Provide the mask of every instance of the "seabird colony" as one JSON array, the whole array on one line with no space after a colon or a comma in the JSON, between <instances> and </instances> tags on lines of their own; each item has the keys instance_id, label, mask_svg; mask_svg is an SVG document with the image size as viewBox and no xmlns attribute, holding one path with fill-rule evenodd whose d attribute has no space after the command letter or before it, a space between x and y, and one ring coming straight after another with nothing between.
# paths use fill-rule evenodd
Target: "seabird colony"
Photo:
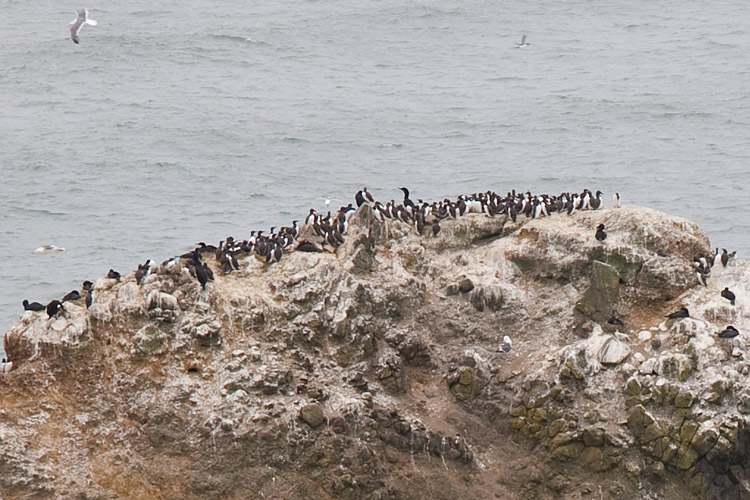
<instances>
[{"instance_id":1,"label":"seabird colony","mask_svg":"<svg viewBox=\"0 0 750 500\"><path fill-rule=\"evenodd\" d=\"M699 284L707 288L707 281L711 274L711 269L720 264L724 267L727 267L729 260L735 257L737 251L729 252L724 247L721 251L716 247L712 256L699 255L693 258L693 263L695 270L695 275ZM668 315L667 319L671 321L676 320L678 321L690 317L688 309L683 306L678 310ZM718 337L723 338L732 338L740 334L733 325L729 325L726 329L718 333ZM731 306L735 306L736 296L727 286L720 292L720 296L729 301Z\"/></svg>"},{"instance_id":2,"label":"seabird colony","mask_svg":"<svg viewBox=\"0 0 750 500\"><path fill-rule=\"evenodd\" d=\"M354 197L357 208L365 204L371 205L375 218L381 221L392 220L411 225L417 234L437 237L440 232L440 220L455 219L468 214L484 214L490 217L505 215L515 222L519 216L534 218L548 216L556 212L564 212L570 215L576 211L602 208L602 191L594 193L587 189L580 193L563 193L559 195L537 195L512 191L503 196L491 191L458 196L455 200L446 199L432 203L410 198L409 188L399 187L404 199L398 202L392 199L384 203L375 200L365 186ZM295 219L290 226L280 227L272 226L269 231L252 230L248 239L237 241L230 235L216 246L201 242L193 251L163 261L161 267L167 269L180 265L186 267L205 291L207 282L214 279L212 270L204 260L205 255L213 255L224 275L240 269L238 258L251 255L268 264L279 262L285 253L292 251L314 252L333 251L344 242L350 219L356 209L352 202L333 213L329 211L324 215L311 208L301 227ZM60 300L54 300L45 306L37 302L23 301L24 309L38 312L46 310L50 318L64 311L64 302L84 299L88 307L93 301L93 285L85 280L81 291L73 290ZM134 275L139 286L152 270L153 262L148 260L139 266ZM110 268L106 278L121 281L120 273ZM371 232L366 240L373 249L376 242Z\"/></svg>"},{"instance_id":3,"label":"seabird colony","mask_svg":"<svg viewBox=\"0 0 750 500\"><path fill-rule=\"evenodd\" d=\"M397 202L393 199L384 203L375 200L365 187L355 194L357 208L367 203L371 207L375 218L381 221L390 220L410 225L418 235L438 237L440 230L440 221L447 219L456 219L467 214L484 214L490 217L505 215L515 223L520 215L530 219L548 216L556 212L570 215L577 211L598 209L603 207L601 190L594 193L587 189L580 193L562 193L558 195L534 195L513 190L504 196L491 191L458 196L455 200L446 199L433 202L412 199L408 187L397 188L403 193L403 199ZM204 259L204 255L213 255L224 275L240 269L238 258L252 255L269 265L279 262L285 253L292 251L315 252L334 251L344 242L350 219L356 209L352 202L333 213L329 211L324 215L311 208L300 227L295 219L290 226L280 227L273 226L268 230L252 230L248 238L238 242L230 235L216 246L201 242L193 251L163 261L161 268L168 269L178 265L187 269L205 292L208 281L214 280L213 272ZM45 306L37 302L23 301L24 309L37 312L46 311L50 318L65 312L64 303L83 299L87 307L92 304L94 291L91 281L84 281L81 292L74 290L60 300L54 300ZM725 266L735 253L717 249L711 259L701 256L695 258L696 273L699 282L704 285L712 265L720 263ZM149 260L139 266L134 275L139 286L152 270L153 262ZM689 317L687 309L683 308L669 316L670 321ZM594 237L601 242L607 237L601 224ZM107 278L120 281L120 273L110 268ZM734 294L726 288L722 296L734 304ZM377 241L371 231L366 242L373 249ZM617 193L613 199L615 208L619 208L620 197Z\"/></svg>"}]
</instances>

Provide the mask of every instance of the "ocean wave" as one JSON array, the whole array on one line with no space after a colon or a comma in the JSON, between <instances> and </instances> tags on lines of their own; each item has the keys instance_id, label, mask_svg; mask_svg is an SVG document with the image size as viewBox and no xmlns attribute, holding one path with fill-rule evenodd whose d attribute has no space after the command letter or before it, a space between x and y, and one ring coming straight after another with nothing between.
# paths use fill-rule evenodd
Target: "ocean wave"
<instances>
[{"instance_id":1,"label":"ocean wave","mask_svg":"<svg viewBox=\"0 0 750 500\"><path fill-rule=\"evenodd\" d=\"M311 143L312 141L305 139L297 137L290 136L286 136L281 139L281 141L285 143L296 144L300 144Z\"/></svg>"},{"instance_id":2,"label":"ocean wave","mask_svg":"<svg viewBox=\"0 0 750 500\"><path fill-rule=\"evenodd\" d=\"M224 40L243 43L247 43L259 45L263 45L267 46L272 44L262 40L257 40L253 38L240 35L218 34L213 34L209 37L220 40Z\"/></svg>"},{"instance_id":3,"label":"ocean wave","mask_svg":"<svg viewBox=\"0 0 750 500\"><path fill-rule=\"evenodd\" d=\"M17 206L10 205L6 208L9 212L22 215L44 215L56 217L64 217L70 214L67 212L61 212L40 208L33 208Z\"/></svg>"}]
</instances>

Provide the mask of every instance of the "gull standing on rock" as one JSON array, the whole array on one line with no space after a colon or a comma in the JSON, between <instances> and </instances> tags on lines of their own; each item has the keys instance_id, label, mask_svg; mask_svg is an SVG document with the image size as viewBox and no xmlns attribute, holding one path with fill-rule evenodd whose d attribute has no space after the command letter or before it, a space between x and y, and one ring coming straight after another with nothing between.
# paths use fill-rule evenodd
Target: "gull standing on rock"
<instances>
[{"instance_id":1,"label":"gull standing on rock","mask_svg":"<svg viewBox=\"0 0 750 500\"><path fill-rule=\"evenodd\" d=\"M88 13L87 9L80 9L76 11L77 17L70 24L70 36L72 40L75 44L79 44L79 38L78 36L81 30L84 25L97 26L97 21L88 18Z\"/></svg>"},{"instance_id":2,"label":"gull standing on rock","mask_svg":"<svg viewBox=\"0 0 750 500\"><path fill-rule=\"evenodd\" d=\"M503 342L499 344L496 352L498 352L507 353L511 351L512 346L512 342L509 336L505 335L503 339Z\"/></svg>"}]
</instances>

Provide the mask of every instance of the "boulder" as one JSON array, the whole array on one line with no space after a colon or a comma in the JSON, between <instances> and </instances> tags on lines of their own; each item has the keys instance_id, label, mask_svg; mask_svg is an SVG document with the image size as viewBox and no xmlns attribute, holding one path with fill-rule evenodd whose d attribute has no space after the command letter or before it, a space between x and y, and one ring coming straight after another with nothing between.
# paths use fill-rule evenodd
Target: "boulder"
<instances>
[{"instance_id":1,"label":"boulder","mask_svg":"<svg viewBox=\"0 0 750 500\"><path fill-rule=\"evenodd\" d=\"M325 416L323 411L320 405L316 403L312 403L304 406L300 409L300 418L312 428L317 428L325 422Z\"/></svg>"},{"instance_id":2,"label":"boulder","mask_svg":"<svg viewBox=\"0 0 750 500\"><path fill-rule=\"evenodd\" d=\"M630 354L631 350L628 344L619 340L615 336L608 339L599 352L597 357L600 363L608 365L615 365L623 362Z\"/></svg>"}]
</instances>

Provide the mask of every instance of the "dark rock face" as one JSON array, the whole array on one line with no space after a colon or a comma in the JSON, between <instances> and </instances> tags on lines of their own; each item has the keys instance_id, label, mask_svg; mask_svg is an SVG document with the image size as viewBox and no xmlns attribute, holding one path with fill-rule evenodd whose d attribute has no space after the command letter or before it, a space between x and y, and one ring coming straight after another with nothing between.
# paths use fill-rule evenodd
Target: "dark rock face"
<instances>
[{"instance_id":1,"label":"dark rock face","mask_svg":"<svg viewBox=\"0 0 750 500\"><path fill-rule=\"evenodd\" d=\"M745 457L750 410L744 338L718 343L711 329L729 319L742 330L740 313L695 286L692 257L710 252L709 242L693 223L636 206L517 221L477 214L441 221L440 235L417 236L410 224L377 221L366 204L353 215L345 242L333 253L289 252L279 264L267 265L251 256L240 260L241 269L224 276L211 256L215 277L204 292L187 270L157 268L137 286L132 273L118 282L102 278L96 284L91 309L66 304L67 313L53 319L28 311L5 336L5 350L14 362L14 371L0 376L3 407L0 413L0 488L3 498L341 498L390 499L643 497L645 491L663 498L695 498L748 493ZM680 293L696 319L662 323ZM614 309L627 320L629 331L601 330ZM722 277L733 290L742 290L741 273L728 270ZM593 238L593 228L604 223L609 237L601 243ZM505 334L514 340L510 353L496 352Z\"/></svg>"},{"instance_id":2,"label":"dark rock face","mask_svg":"<svg viewBox=\"0 0 750 500\"><path fill-rule=\"evenodd\" d=\"M609 264L596 260L592 262L590 283L588 288L581 299L576 303L576 311L586 318L601 323L605 323L616 306L619 292L620 276L616 268Z\"/></svg>"}]
</instances>

